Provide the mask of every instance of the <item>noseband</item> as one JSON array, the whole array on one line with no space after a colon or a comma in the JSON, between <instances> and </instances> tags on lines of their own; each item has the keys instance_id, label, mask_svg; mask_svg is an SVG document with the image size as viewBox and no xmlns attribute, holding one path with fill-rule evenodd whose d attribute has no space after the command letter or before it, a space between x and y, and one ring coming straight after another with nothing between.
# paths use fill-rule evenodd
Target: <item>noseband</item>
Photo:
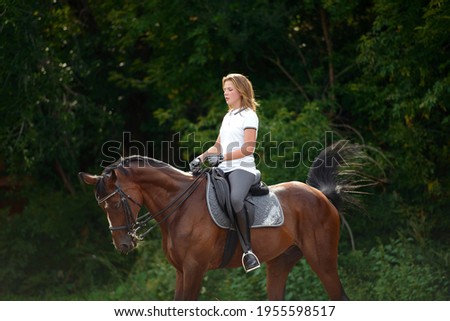
<instances>
[{"instance_id":1,"label":"noseband","mask_svg":"<svg viewBox=\"0 0 450 321\"><path fill-rule=\"evenodd\" d=\"M121 205L123 208L126 221L126 225L116 226L109 226L110 231L126 230L130 236L139 241L140 241L155 228L169 218L192 194L197 188L206 176L203 172L201 175L197 176L193 182L179 195L164 208L155 214L151 214L149 211L136 219L134 219L128 200L132 202L142 209L143 205L134 200L131 196L125 193L120 187L116 185L116 189L111 193L100 199L96 199L99 205L106 201L116 194L119 194L121 198ZM147 225L148 222L156 218L165 213L167 213L159 222L148 228L145 232L138 234L139 230Z\"/></svg>"}]
</instances>

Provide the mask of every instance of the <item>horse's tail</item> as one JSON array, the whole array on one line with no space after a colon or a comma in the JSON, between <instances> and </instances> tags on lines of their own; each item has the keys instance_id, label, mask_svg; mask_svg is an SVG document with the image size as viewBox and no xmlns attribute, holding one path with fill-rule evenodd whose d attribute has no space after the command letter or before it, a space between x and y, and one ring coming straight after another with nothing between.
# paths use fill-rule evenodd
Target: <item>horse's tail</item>
<instances>
[{"instance_id":1,"label":"horse's tail","mask_svg":"<svg viewBox=\"0 0 450 321\"><path fill-rule=\"evenodd\" d=\"M364 159L361 146L351 144L347 141L341 140L323 150L314 161L308 174L307 184L321 191L337 209L341 218L342 222L348 231L353 249L355 249L353 234L350 227L343 214L342 209L345 205L353 205L360 207L358 200L352 194L366 193L357 191L361 187L374 185L372 180L366 178L357 171L354 167L362 164L357 160Z\"/></svg>"},{"instance_id":2,"label":"horse's tail","mask_svg":"<svg viewBox=\"0 0 450 321\"><path fill-rule=\"evenodd\" d=\"M369 185L367 180L361 180L361 175L354 167L359 164L357 160L363 157L362 149L360 145L350 144L349 141L342 140L322 150L313 163L308 174L307 184L321 191L339 211L346 204L358 205L358 200L351 194L359 193L358 188ZM354 178L358 175L358 179Z\"/></svg>"}]
</instances>

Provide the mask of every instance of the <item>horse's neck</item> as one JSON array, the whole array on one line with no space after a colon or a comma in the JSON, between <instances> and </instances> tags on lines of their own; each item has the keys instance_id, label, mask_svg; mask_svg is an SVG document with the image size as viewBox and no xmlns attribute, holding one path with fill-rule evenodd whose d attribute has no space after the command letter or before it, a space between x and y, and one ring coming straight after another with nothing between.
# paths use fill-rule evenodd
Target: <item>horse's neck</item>
<instances>
[{"instance_id":1,"label":"horse's neck","mask_svg":"<svg viewBox=\"0 0 450 321\"><path fill-rule=\"evenodd\" d=\"M164 169L154 168L146 171L145 168L140 170L140 173L138 174L140 187L144 196L144 203L149 211L156 213L160 211L174 201L189 185L193 181L193 177L191 175L175 169Z\"/></svg>"}]
</instances>

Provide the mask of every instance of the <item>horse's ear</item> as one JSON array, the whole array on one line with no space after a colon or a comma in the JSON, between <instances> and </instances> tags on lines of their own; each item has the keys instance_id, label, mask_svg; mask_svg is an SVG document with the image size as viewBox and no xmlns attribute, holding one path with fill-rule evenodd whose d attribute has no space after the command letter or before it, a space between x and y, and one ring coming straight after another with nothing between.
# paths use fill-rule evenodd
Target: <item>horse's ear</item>
<instances>
[{"instance_id":1,"label":"horse's ear","mask_svg":"<svg viewBox=\"0 0 450 321\"><path fill-rule=\"evenodd\" d=\"M95 185L98 181L101 178L98 176L89 174L87 173L81 172L78 174L80 179L85 183L89 185Z\"/></svg>"}]
</instances>

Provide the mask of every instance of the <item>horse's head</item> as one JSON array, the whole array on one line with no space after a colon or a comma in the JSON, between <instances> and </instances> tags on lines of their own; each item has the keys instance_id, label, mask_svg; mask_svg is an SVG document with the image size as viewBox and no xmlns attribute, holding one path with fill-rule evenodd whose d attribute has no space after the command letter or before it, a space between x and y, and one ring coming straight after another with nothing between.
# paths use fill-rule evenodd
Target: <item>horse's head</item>
<instances>
[{"instance_id":1,"label":"horse's head","mask_svg":"<svg viewBox=\"0 0 450 321\"><path fill-rule=\"evenodd\" d=\"M106 214L112 235L113 243L116 249L122 253L127 253L134 249L137 241L133 233L139 211L142 206L142 195L139 188L128 179L124 174L119 171L116 173L117 169L111 169L100 176L83 173L79 173L79 176L84 183L91 185L96 185L95 195L98 203Z\"/></svg>"}]
</instances>

